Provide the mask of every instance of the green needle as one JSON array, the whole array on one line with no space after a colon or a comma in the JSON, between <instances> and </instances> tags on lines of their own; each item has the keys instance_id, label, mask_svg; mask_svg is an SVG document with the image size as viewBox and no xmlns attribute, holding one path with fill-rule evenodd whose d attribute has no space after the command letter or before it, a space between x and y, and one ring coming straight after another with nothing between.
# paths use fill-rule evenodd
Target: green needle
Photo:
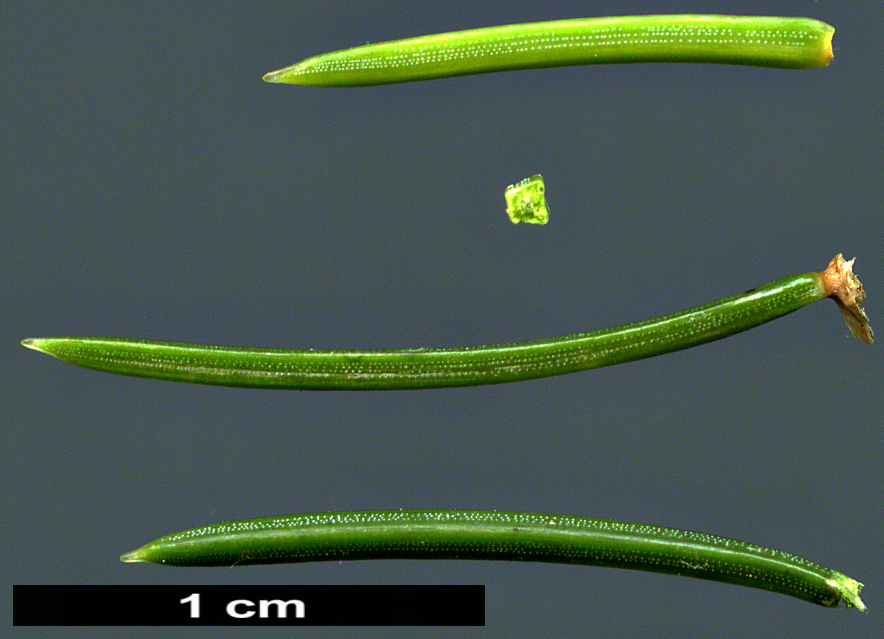
<instances>
[{"instance_id":1,"label":"green needle","mask_svg":"<svg viewBox=\"0 0 884 639\"><path fill-rule=\"evenodd\" d=\"M529 561L624 568L693 577L773 591L834 608L842 601L846 606L866 610L860 596L862 584L845 575L795 555L731 539L691 531L581 517L515 512L447 510L411 511L410 510L303 514L220 523L166 535L120 557L123 562L146 562L174 566L236 566L258 564L377 559L439 559Z\"/></svg>"},{"instance_id":2,"label":"green needle","mask_svg":"<svg viewBox=\"0 0 884 639\"><path fill-rule=\"evenodd\" d=\"M601 17L499 26L438 34L361 46L319 55L265 75L267 82L333 87L376 85L500 71L572 65L655 62L719 63L795 69L803 69L826 66L833 57L831 41L835 28L817 20L805 18L708 15L649 15L645 16Z\"/></svg>"},{"instance_id":3,"label":"green needle","mask_svg":"<svg viewBox=\"0 0 884 639\"><path fill-rule=\"evenodd\" d=\"M316 390L371 390L412 389L504 383L575 372L655 356L720 339L759 325L829 296L837 301L854 334L870 344L873 334L858 303L866 296L852 270L852 263L837 255L824 273L807 273L788 277L699 307L617 327L527 342L442 349L368 350L295 350L231 347L133 339L89 337L29 338L22 345L77 365L106 372L164 380L241 387Z\"/></svg>"}]
</instances>

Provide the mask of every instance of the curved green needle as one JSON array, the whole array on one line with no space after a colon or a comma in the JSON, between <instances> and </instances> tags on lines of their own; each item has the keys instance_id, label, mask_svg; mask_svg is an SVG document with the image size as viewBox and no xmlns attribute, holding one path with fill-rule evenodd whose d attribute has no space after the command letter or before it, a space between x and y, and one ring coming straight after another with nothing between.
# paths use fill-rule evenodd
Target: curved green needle
<instances>
[{"instance_id":1,"label":"curved green needle","mask_svg":"<svg viewBox=\"0 0 884 639\"><path fill-rule=\"evenodd\" d=\"M836 571L791 554L735 540L690 531L581 517L514 512L445 510L427 511L391 511L303 514L220 523L166 535L120 557L123 562L147 562L175 566L217 566L373 559L453 559L530 561L624 568L687 576L774 591L833 608L843 600L846 606L866 610L860 596L862 584Z\"/></svg>"},{"instance_id":2,"label":"curved green needle","mask_svg":"<svg viewBox=\"0 0 884 639\"><path fill-rule=\"evenodd\" d=\"M809 273L788 277L693 309L612 328L528 342L443 349L369 350L309 350L259 349L120 338L83 337L27 338L21 344L77 365L106 372L164 380L241 387L318 390L372 390L411 389L505 383L574 372L655 356L720 339L762 324L829 296L835 298L847 318L854 317L853 333L871 344L872 333L858 304L865 294L849 263L838 254L824 273Z\"/></svg>"},{"instance_id":3,"label":"curved green needle","mask_svg":"<svg viewBox=\"0 0 884 639\"><path fill-rule=\"evenodd\" d=\"M586 64L665 62L719 63L797 69L826 66L833 57L831 41L835 28L817 20L805 18L707 15L650 15L646 16L601 17L499 26L438 34L361 46L319 55L265 75L267 82L336 87L376 85L499 71Z\"/></svg>"}]
</instances>

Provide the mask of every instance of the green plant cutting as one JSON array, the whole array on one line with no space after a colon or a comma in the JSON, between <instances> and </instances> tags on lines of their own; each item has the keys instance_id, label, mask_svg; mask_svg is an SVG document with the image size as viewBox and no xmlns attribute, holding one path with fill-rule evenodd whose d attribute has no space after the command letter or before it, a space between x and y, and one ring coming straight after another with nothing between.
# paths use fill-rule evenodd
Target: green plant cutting
<instances>
[{"instance_id":1,"label":"green plant cutting","mask_svg":"<svg viewBox=\"0 0 884 639\"><path fill-rule=\"evenodd\" d=\"M232 566L281 563L376 559L438 559L528 561L623 568L693 577L773 591L832 608L844 601L844 605L866 611L860 595L863 585L850 577L795 555L731 539L677 529L581 517L517 512L452 510L414 511L412 510L301 514L221 523L169 534L121 556L123 562L145 562L173 566Z\"/></svg>"},{"instance_id":2,"label":"green plant cutting","mask_svg":"<svg viewBox=\"0 0 884 639\"><path fill-rule=\"evenodd\" d=\"M241 387L308 390L376 390L415 389L505 383L563 374L646 358L699 345L744 331L831 296L838 304L854 335L871 344L874 335L859 304L866 295L852 270L853 260L846 262L839 253L824 272L794 275L691 309L617 327L534 341L458 348L382 350L297 350L231 347L124 338L80 337L27 338L22 345L79 366L107 372L170 381Z\"/></svg>"},{"instance_id":3,"label":"green plant cutting","mask_svg":"<svg viewBox=\"0 0 884 639\"><path fill-rule=\"evenodd\" d=\"M805 18L705 15L649 15L620 17L600 17L498 26L438 34L361 46L311 57L298 63L266 74L264 78L267 82L332 87L347 87L386 84L500 71L573 65L662 62L737 64L790 69L805 69L826 66L833 57L831 42L835 28L817 20Z\"/></svg>"}]
</instances>

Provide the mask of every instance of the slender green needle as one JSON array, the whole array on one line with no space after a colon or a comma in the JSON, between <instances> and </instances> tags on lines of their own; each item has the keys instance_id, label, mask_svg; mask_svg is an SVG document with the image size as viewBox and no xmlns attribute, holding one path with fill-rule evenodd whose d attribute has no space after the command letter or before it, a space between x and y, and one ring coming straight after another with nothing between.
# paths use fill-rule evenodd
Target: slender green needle
<instances>
[{"instance_id":1,"label":"slender green needle","mask_svg":"<svg viewBox=\"0 0 884 639\"><path fill-rule=\"evenodd\" d=\"M852 264L838 255L824 273L809 273L788 277L693 309L617 327L535 341L507 344L439 349L374 350L308 350L258 349L119 338L86 337L26 338L22 345L77 365L106 372L173 381L242 387L319 390L370 390L411 389L503 383L563 374L645 358L720 339L765 323L823 298L834 297L848 320L852 317L854 334L871 344L872 332L858 304L865 297L860 283L852 272Z\"/></svg>"},{"instance_id":2,"label":"slender green needle","mask_svg":"<svg viewBox=\"0 0 884 639\"><path fill-rule=\"evenodd\" d=\"M719 63L797 69L826 66L833 57L831 42L834 28L820 21L806 18L705 15L649 15L645 16L603 17L509 25L438 34L361 46L319 55L265 75L267 82L320 86L366 86L499 71L572 65L617 63L667 62Z\"/></svg>"},{"instance_id":3,"label":"slender green needle","mask_svg":"<svg viewBox=\"0 0 884 639\"><path fill-rule=\"evenodd\" d=\"M147 562L175 566L217 566L373 559L455 559L528 561L626 568L700 578L773 591L834 608L843 600L847 607L866 608L860 598L861 583L831 569L788 553L739 541L690 531L581 517L497 511L396 511L303 514L220 523L166 535L120 557L123 562Z\"/></svg>"}]
</instances>

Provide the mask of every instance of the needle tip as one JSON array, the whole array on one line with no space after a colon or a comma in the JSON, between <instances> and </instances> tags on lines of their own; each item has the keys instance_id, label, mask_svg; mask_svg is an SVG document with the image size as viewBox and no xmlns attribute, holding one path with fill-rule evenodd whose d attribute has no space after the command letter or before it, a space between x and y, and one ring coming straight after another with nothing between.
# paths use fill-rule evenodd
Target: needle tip
<instances>
[{"instance_id":1,"label":"needle tip","mask_svg":"<svg viewBox=\"0 0 884 639\"><path fill-rule=\"evenodd\" d=\"M37 338L26 338L21 341L21 344L25 347L33 350L42 351L40 344L41 339Z\"/></svg>"},{"instance_id":2,"label":"needle tip","mask_svg":"<svg viewBox=\"0 0 884 639\"><path fill-rule=\"evenodd\" d=\"M263 81L270 83L284 83L285 69L281 69L273 71L267 73L262 77Z\"/></svg>"},{"instance_id":3,"label":"needle tip","mask_svg":"<svg viewBox=\"0 0 884 639\"><path fill-rule=\"evenodd\" d=\"M141 557L140 548L132 551L125 553L120 556L120 561L127 563L146 562L144 561L146 560Z\"/></svg>"}]
</instances>

